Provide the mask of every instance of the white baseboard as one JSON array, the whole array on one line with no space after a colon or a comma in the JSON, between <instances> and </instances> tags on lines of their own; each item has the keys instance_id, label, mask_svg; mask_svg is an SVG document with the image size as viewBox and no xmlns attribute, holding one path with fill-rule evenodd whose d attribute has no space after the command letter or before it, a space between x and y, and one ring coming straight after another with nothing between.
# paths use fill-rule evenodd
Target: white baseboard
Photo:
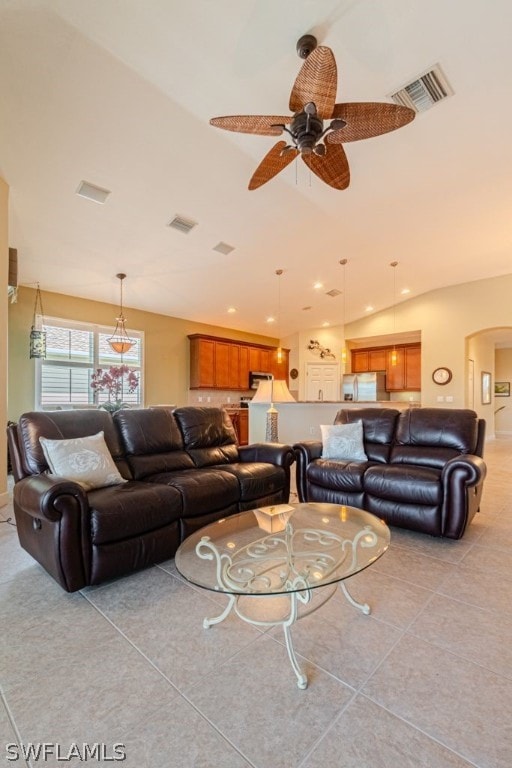
<instances>
[{"instance_id":1,"label":"white baseboard","mask_svg":"<svg viewBox=\"0 0 512 768\"><path fill-rule=\"evenodd\" d=\"M512 431L510 430L496 430L495 433L496 437L512 437Z\"/></svg>"}]
</instances>

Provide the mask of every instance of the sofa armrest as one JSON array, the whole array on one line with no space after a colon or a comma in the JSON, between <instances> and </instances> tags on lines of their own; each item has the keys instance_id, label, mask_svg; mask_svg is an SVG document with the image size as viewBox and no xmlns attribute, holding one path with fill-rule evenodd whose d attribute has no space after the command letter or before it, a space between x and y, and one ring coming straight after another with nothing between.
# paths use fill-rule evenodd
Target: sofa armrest
<instances>
[{"instance_id":1,"label":"sofa armrest","mask_svg":"<svg viewBox=\"0 0 512 768\"><path fill-rule=\"evenodd\" d=\"M478 510L482 493L483 485L486 475L486 464L479 456L463 454L445 463L441 477L443 488L443 508L442 512L443 518L442 526L444 535L453 538L460 538L463 534L467 525Z\"/></svg>"},{"instance_id":2,"label":"sofa armrest","mask_svg":"<svg viewBox=\"0 0 512 768\"><path fill-rule=\"evenodd\" d=\"M254 444L239 447L239 456L241 462L260 462L273 464L288 469L295 460L295 455L291 446L279 443L254 443Z\"/></svg>"},{"instance_id":3,"label":"sofa armrest","mask_svg":"<svg viewBox=\"0 0 512 768\"><path fill-rule=\"evenodd\" d=\"M45 518L53 522L59 521L66 512L66 505L58 503L61 497L71 496L80 500L81 504L88 508L87 496L83 488L78 484L72 481L43 474L27 476L14 485L14 502L25 512L35 518Z\"/></svg>"},{"instance_id":4,"label":"sofa armrest","mask_svg":"<svg viewBox=\"0 0 512 768\"><path fill-rule=\"evenodd\" d=\"M84 528L88 525L88 513L89 507L86 493L80 485L70 481L41 474L26 477L15 484L13 492L13 502L20 544L35 560L41 564L64 589L70 592L80 589L87 583L87 577L82 544Z\"/></svg>"},{"instance_id":5,"label":"sofa armrest","mask_svg":"<svg viewBox=\"0 0 512 768\"><path fill-rule=\"evenodd\" d=\"M305 441L301 443L294 444L293 448L296 460L296 484L299 501L303 503L307 501L307 490L306 473L308 465L313 461L321 457L322 451L322 441Z\"/></svg>"}]
</instances>

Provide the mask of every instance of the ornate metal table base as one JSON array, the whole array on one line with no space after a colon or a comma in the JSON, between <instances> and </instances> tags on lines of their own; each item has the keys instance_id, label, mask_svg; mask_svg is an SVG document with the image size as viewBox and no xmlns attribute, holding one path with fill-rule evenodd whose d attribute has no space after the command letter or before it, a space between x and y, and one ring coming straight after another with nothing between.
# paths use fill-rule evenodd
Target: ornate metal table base
<instances>
[{"instance_id":1,"label":"ornate metal table base","mask_svg":"<svg viewBox=\"0 0 512 768\"><path fill-rule=\"evenodd\" d=\"M220 552L208 537L203 537L196 546L196 553L202 559L215 561L218 590L227 593L228 605L217 617L204 619L203 627L208 628L225 620L233 610L241 620L256 626L283 626L287 652L300 689L306 689L308 684L307 677L300 668L294 651L290 629L299 617L299 607L311 604L314 588L332 591L317 605L306 612L312 613L324 604L337 591L331 587L338 582L345 597L352 605L368 616L371 606L356 601L350 594L340 574L343 564L351 556L351 562L347 562L347 574L354 573L358 547L372 547L377 543L377 537L369 525L360 530L352 540L344 539L328 531L309 529L294 530L288 523L283 532L271 534L237 551L233 556ZM244 613L239 603L241 597L266 598L280 596L289 599L289 610L286 616L278 619L258 620ZM331 573L333 582L325 584Z\"/></svg>"}]
</instances>

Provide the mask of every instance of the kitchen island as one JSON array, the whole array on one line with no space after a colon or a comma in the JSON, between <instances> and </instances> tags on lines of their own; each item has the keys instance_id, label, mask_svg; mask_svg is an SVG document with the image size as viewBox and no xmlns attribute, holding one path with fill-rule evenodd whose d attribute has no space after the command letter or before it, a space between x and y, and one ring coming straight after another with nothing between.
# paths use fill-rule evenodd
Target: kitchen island
<instances>
[{"instance_id":1,"label":"kitchen island","mask_svg":"<svg viewBox=\"0 0 512 768\"><path fill-rule=\"evenodd\" d=\"M292 444L305 440L321 440L320 424L333 424L337 412L343 408L393 408L399 410L415 407L420 407L420 401L396 401L386 400L368 402L356 401L304 401L289 403L280 403L275 406L278 413L278 438L281 443ZM265 441L267 411L270 407L268 403L249 403L249 444Z\"/></svg>"}]
</instances>

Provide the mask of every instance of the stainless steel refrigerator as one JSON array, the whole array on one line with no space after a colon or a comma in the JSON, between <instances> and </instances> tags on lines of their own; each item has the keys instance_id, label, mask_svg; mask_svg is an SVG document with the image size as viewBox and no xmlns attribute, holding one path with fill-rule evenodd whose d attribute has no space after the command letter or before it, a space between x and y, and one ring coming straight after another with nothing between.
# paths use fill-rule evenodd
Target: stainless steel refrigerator
<instances>
[{"instance_id":1,"label":"stainless steel refrigerator","mask_svg":"<svg viewBox=\"0 0 512 768\"><path fill-rule=\"evenodd\" d=\"M342 393L342 397L344 401L352 401L365 402L389 400L391 395L386 391L385 386L386 373L382 372L367 372L369 373L343 374Z\"/></svg>"}]
</instances>

